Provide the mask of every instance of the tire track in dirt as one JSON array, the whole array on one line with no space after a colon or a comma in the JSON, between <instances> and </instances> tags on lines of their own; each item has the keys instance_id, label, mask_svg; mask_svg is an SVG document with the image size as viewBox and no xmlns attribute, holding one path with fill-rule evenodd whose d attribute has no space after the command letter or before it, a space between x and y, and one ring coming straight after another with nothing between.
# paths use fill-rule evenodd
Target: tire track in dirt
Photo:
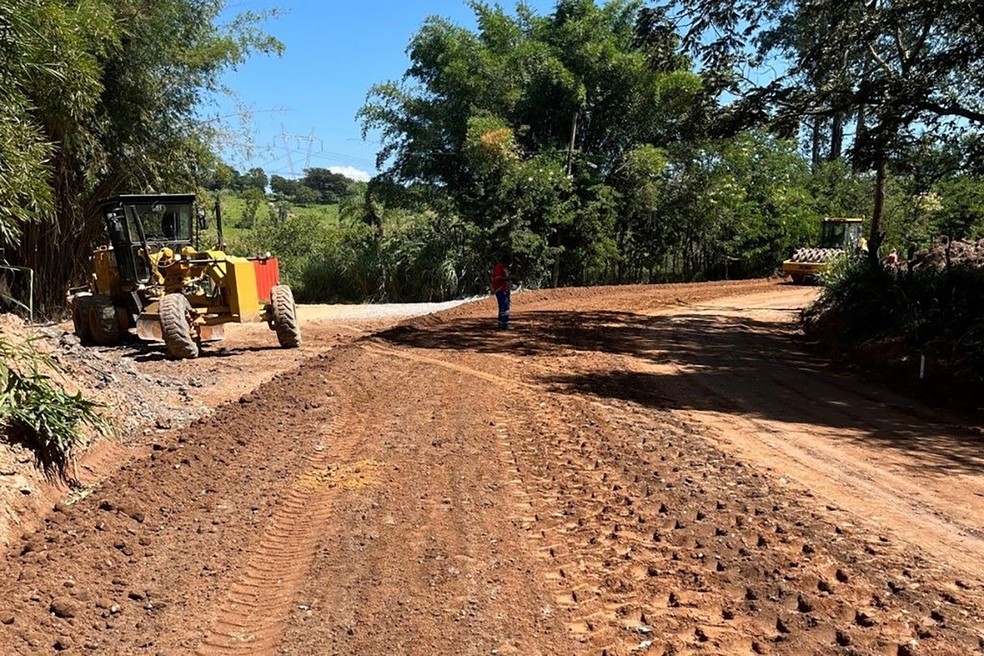
<instances>
[{"instance_id":1,"label":"tire track in dirt","mask_svg":"<svg viewBox=\"0 0 984 656\"><path fill-rule=\"evenodd\" d=\"M209 633L196 652L203 656L223 654L274 654L284 628L283 623L293 605L297 591L307 575L313 558L320 526L330 519L330 509L325 498L331 477L327 447L319 444L316 453L306 459L303 473L294 484L252 551L252 555L240 579L231 585L218 609L217 617Z\"/></svg>"},{"instance_id":2,"label":"tire track in dirt","mask_svg":"<svg viewBox=\"0 0 984 656\"><path fill-rule=\"evenodd\" d=\"M937 555L950 554L944 559L954 567L978 578L984 577L984 535L979 524L979 515L957 488L951 489L934 476L914 475L911 452L899 459L891 450L883 453L870 446L862 452L852 441L864 442L863 434L894 434L899 441L912 429L902 428L901 416L874 393L859 388L858 382L825 372L810 374L760 351L753 333L732 330L730 323L721 323L721 330L731 330L736 350L759 361L741 380L754 381L761 394L752 401L734 388L743 383L736 378L726 378L715 386L678 364L636 367L642 372L659 372L664 383L659 390L681 408L688 408L698 398L703 409L685 409L677 412L706 427L717 440L741 456L784 473L808 487L813 493L869 520L876 517L881 531L889 531L898 539ZM955 427L927 417L917 408L913 408L919 430L943 436L953 433ZM924 465L940 460L930 452L917 456ZM749 316L751 311L725 308L737 316ZM857 409L847 402L853 398L864 404ZM702 312L713 313L714 307L701 308ZM907 439L921 439L916 433Z\"/></svg>"},{"instance_id":3,"label":"tire track in dirt","mask_svg":"<svg viewBox=\"0 0 984 656\"><path fill-rule=\"evenodd\" d=\"M968 605L967 588L940 587L932 562L882 540L868 541L865 528L815 511L809 500L714 447L669 413L645 410L632 404L530 392L535 386L481 370L490 361L484 356L443 361L442 357L383 347L382 352L403 359L442 367L502 386L516 402L495 420L500 446L513 466L518 525L529 532L546 568L556 607L566 615L568 629L586 653L628 654L632 653L675 654L709 650L715 653L825 653L851 651L907 654L921 641L938 654L962 654L977 646L972 627L980 620L979 609ZM888 581L871 578L869 572L884 573ZM972 609L966 620L959 619L963 609Z\"/></svg>"},{"instance_id":4,"label":"tire track in dirt","mask_svg":"<svg viewBox=\"0 0 984 656\"><path fill-rule=\"evenodd\" d=\"M381 462L378 483L331 499L332 521L321 536L311 577L296 597L308 610L292 612L281 650L296 653L351 654L571 654L562 623L553 617L535 550L538 537L532 529L535 517L518 468L503 436L508 410L518 400L495 385L474 385L475 378L459 370L401 356L388 348L364 343L352 371L337 371L346 388L338 392L369 418L363 426L350 428L352 448L344 449L344 457Z\"/></svg>"},{"instance_id":5,"label":"tire track in dirt","mask_svg":"<svg viewBox=\"0 0 984 656\"><path fill-rule=\"evenodd\" d=\"M759 442L755 447L730 441L738 453L802 483L806 481L810 494L819 496L857 515L866 517L905 542L936 554L952 554L945 559L954 567L976 577L984 577L984 536L979 528L961 521L939 507L939 497L928 499L925 487L902 476L893 475L882 467L856 459L845 458L842 450L819 439L815 432L804 433L746 417L739 418L716 413L693 419L698 422L709 420L712 432L727 426L729 434L739 434Z\"/></svg>"},{"instance_id":6,"label":"tire track in dirt","mask_svg":"<svg viewBox=\"0 0 984 656\"><path fill-rule=\"evenodd\" d=\"M590 401L573 405L556 398L546 402L529 401L504 421L509 428L502 433L522 435L531 426L536 426L536 432L508 442L524 486L531 491L522 497L536 499L525 520L541 539L540 555L546 563L556 605L566 613L568 630L587 653L625 654L635 652L674 654L687 643L710 641L716 627L722 629L713 639L713 647L722 654L748 650L753 640L740 635L770 635L769 627L750 624L737 630L740 620L728 627L705 612L692 594L685 605L672 600L673 613L662 612L656 595L680 600L687 582L657 580L668 553L660 544L669 541L652 528L653 523L672 524L674 529L684 528L681 509L667 510L665 504L649 505L652 489L651 482L639 487L652 470L632 464L648 464L620 442L602 449L610 434L619 434L628 427L648 424L639 434L640 444L650 450L657 444L681 435L680 427L653 425L615 405ZM689 568L682 568L684 580L691 575Z\"/></svg>"},{"instance_id":7,"label":"tire track in dirt","mask_svg":"<svg viewBox=\"0 0 984 656\"><path fill-rule=\"evenodd\" d=\"M196 652L202 656L274 654L278 652L291 613L296 609L299 591L308 579L326 527L334 520L336 500L348 491L371 484L380 463L352 458L366 437L365 410L359 408L348 390L336 386L330 391L335 411L330 423L310 425L309 430L323 434L309 455L281 505L254 547L249 562L240 578L229 587L212 626ZM349 367L359 351L346 348L337 353L333 361L338 367Z\"/></svg>"},{"instance_id":8,"label":"tire track in dirt","mask_svg":"<svg viewBox=\"0 0 984 656\"><path fill-rule=\"evenodd\" d=\"M311 360L302 369L288 372L188 427L158 436L146 457L123 467L89 496L72 505L62 505L0 562L0 605L5 620L0 627L0 653L41 654L67 649L106 654L193 653L214 623L214 615L230 585L241 581L258 538L282 514L299 471L305 472L319 443L318 427L331 424L335 405L325 392L323 371L339 358L325 355ZM51 612L52 605L68 610Z\"/></svg>"},{"instance_id":9,"label":"tire track in dirt","mask_svg":"<svg viewBox=\"0 0 984 656\"><path fill-rule=\"evenodd\" d=\"M587 416L587 425L598 426L605 414L618 410L617 406L586 398L579 413L566 408L563 416L556 417L544 411L548 403L538 401L543 388L458 363L385 346L377 342L367 349L380 354L454 371L495 384L509 392L510 408L496 415L496 435L501 453L510 466L508 483L517 513L511 519L525 534L527 543L538 555L546 570L545 578L551 586L554 605L565 613L567 627L574 638L593 653L622 654L629 650L646 650L644 636L653 630L645 624L647 618L639 603L627 600L630 595L606 592L612 561L626 560L631 548L615 553L604 546L596 533L596 516L587 521L585 512L575 521L570 521L575 508L594 507L603 515L626 498L609 498L604 494L609 488L617 492L622 486L613 484L585 440L576 444L558 437L570 432L567 420L573 415ZM563 471L558 474L548 464L563 461ZM645 538L635 539L639 548L646 549ZM600 493L606 501L597 501Z\"/></svg>"}]
</instances>

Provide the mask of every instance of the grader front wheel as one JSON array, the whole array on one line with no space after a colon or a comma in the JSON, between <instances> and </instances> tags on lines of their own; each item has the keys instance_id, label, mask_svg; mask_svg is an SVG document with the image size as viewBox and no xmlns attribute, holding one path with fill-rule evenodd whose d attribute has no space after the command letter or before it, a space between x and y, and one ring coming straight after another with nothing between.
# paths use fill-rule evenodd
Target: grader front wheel
<instances>
[{"instance_id":1,"label":"grader front wheel","mask_svg":"<svg viewBox=\"0 0 984 656\"><path fill-rule=\"evenodd\" d=\"M160 301L159 310L162 334L169 356L175 359L185 359L196 358L199 354L199 346L194 337L192 330L192 308L187 298L181 294L174 293L165 295Z\"/></svg>"},{"instance_id":2,"label":"grader front wheel","mask_svg":"<svg viewBox=\"0 0 984 656\"><path fill-rule=\"evenodd\" d=\"M284 348L295 348L300 346L301 338L296 315L296 307L292 293L289 287L285 285L278 285L271 288L270 297L272 320L272 327L276 332L279 344Z\"/></svg>"}]
</instances>

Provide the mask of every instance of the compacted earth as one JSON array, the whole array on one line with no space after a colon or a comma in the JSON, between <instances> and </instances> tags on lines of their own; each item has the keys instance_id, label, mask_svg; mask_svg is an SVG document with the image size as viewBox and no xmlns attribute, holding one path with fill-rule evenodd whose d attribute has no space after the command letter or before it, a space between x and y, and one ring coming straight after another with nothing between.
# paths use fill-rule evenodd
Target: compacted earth
<instances>
[{"instance_id":1,"label":"compacted earth","mask_svg":"<svg viewBox=\"0 0 984 656\"><path fill-rule=\"evenodd\" d=\"M513 330L496 331L494 303L485 300L406 320L379 310L329 316L303 308L305 343L300 352L271 349L272 336L244 328L194 363L175 363L136 347L97 352L107 366L134 373L102 388L131 384L143 396L123 414L154 419L128 427L125 437L81 460L80 490L39 483L29 490L37 511L10 515L0 567L0 654L166 654L650 654L968 654L984 652L984 447L978 421L923 406L832 366L802 343L794 320L816 291L769 281L559 290L515 295Z\"/></svg>"}]
</instances>

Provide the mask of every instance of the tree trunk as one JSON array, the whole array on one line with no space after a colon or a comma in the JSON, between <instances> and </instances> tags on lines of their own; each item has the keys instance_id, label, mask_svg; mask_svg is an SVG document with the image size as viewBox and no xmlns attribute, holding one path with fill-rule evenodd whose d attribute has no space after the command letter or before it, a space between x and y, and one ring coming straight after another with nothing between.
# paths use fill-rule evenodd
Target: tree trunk
<instances>
[{"instance_id":1,"label":"tree trunk","mask_svg":"<svg viewBox=\"0 0 984 656\"><path fill-rule=\"evenodd\" d=\"M874 204L870 234L868 242L868 251L869 259L873 265L877 265L879 261L879 249L884 237L880 227L884 211L884 205L886 192L887 160L883 153L878 155L876 170L876 183Z\"/></svg>"},{"instance_id":2,"label":"tree trunk","mask_svg":"<svg viewBox=\"0 0 984 656\"><path fill-rule=\"evenodd\" d=\"M838 159L842 156L844 131L843 129L844 117L842 113L837 113L833 118L831 133L830 149L828 158L830 162Z\"/></svg>"},{"instance_id":3,"label":"tree trunk","mask_svg":"<svg viewBox=\"0 0 984 656\"><path fill-rule=\"evenodd\" d=\"M812 127L811 159L812 165L814 169L821 163L821 149L822 145L821 122L822 119L819 116L813 117Z\"/></svg>"},{"instance_id":4,"label":"tree trunk","mask_svg":"<svg viewBox=\"0 0 984 656\"><path fill-rule=\"evenodd\" d=\"M84 186L72 172L70 162L61 145L61 139L56 136L50 140L57 145L52 161L50 182L55 199L55 212L49 219L24 224L20 242L13 252L13 264L29 267L34 271L34 317L59 319L65 303L66 293L72 283L85 282L91 247L103 227L94 199L109 194L106 184L91 195L84 191Z\"/></svg>"},{"instance_id":5,"label":"tree trunk","mask_svg":"<svg viewBox=\"0 0 984 656\"><path fill-rule=\"evenodd\" d=\"M625 230L621 228L617 228L616 243L616 247L619 257L616 261L614 268L614 280L615 284L622 284L624 280L624 273L626 258L626 247L625 243L626 239Z\"/></svg>"},{"instance_id":6,"label":"tree trunk","mask_svg":"<svg viewBox=\"0 0 984 656\"><path fill-rule=\"evenodd\" d=\"M567 156L566 167L565 167L567 176L571 175L573 166L574 150L576 142L578 123L578 111L575 111L572 121L569 145Z\"/></svg>"},{"instance_id":7,"label":"tree trunk","mask_svg":"<svg viewBox=\"0 0 984 656\"><path fill-rule=\"evenodd\" d=\"M860 163L862 159L858 156L860 152L860 145L863 141L866 128L865 122L866 120L866 108L863 104L858 107L854 144L854 156L852 157L854 164L854 173L859 172L860 167Z\"/></svg>"}]
</instances>

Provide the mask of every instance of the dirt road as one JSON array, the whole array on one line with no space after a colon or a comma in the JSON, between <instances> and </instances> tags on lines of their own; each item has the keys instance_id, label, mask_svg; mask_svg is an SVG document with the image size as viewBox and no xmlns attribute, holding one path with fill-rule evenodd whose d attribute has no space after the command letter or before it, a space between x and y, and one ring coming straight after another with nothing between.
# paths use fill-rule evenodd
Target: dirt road
<instances>
[{"instance_id":1,"label":"dirt road","mask_svg":"<svg viewBox=\"0 0 984 656\"><path fill-rule=\"evenodd\" d=\"M307 340L306 356L252 391L238 395L192 426L154 434L147 450L74 504L59 506L11 547L0 567L0 653L269 654L961 654L981 652L984 482L979 438L958 421L840 373L798 345L790 318L812 291L755 282L525 293L515 299L515 331L494 331L490 302L470 304L373 334L371 326L321 327L324 344ZM204 366L252 371L258 354L246 349L202 361Z\"/></svg>"}]
</instances>

